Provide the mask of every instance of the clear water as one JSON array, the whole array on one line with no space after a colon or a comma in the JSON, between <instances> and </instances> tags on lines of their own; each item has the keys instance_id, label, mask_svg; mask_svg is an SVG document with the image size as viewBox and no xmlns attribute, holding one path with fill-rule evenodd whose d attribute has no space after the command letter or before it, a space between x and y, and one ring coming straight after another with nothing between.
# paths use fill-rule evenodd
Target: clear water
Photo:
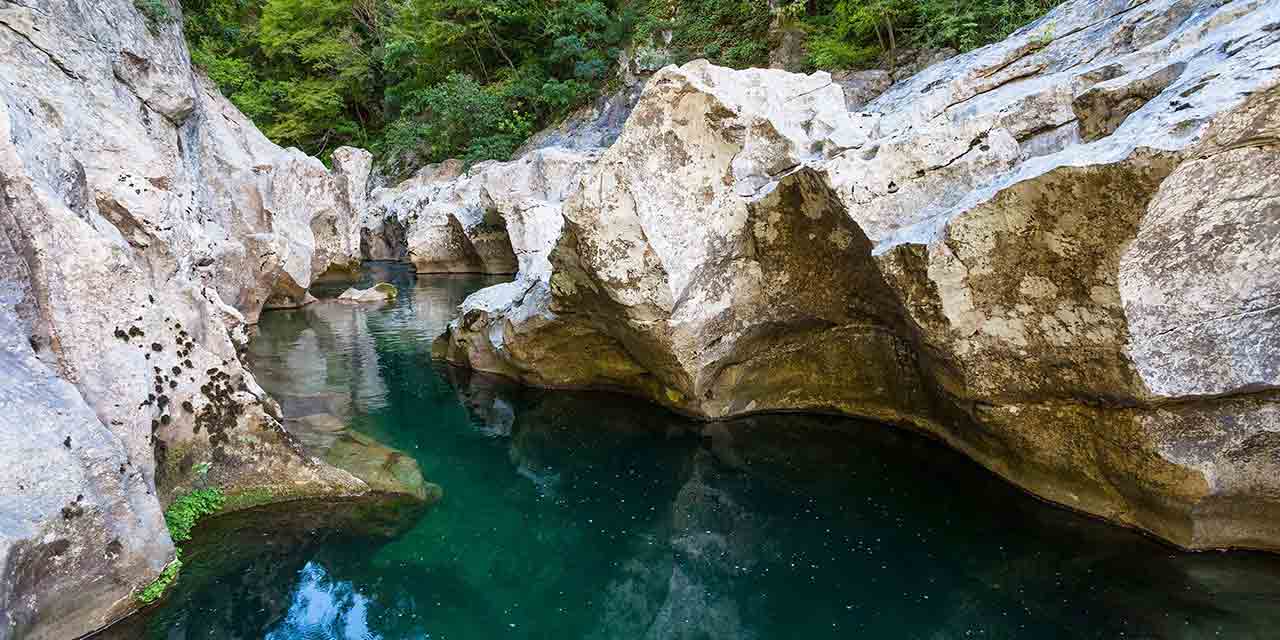
<instances>
[{"instance_id":1,"label":"clear water","mask_svg":"<svg viewBox=\"0 0 1280 640\"><path fill-rule=\"evenodd\" d=\"M1148 638L1273 638L1280 634L1280 559L1264 554L1180 554L1145 537L1038 502L931 440L880 425L830 417L777 414L706 426L612 394L531 391L431 364L428 347L466 293L493 281L477 277L415 277L397 265L376 265L374 277L401 285L401 299L383 307L350 307L324 303L297 311L265 313L253 348L254 368L292 416L324 411L342 416L351 426L415 457L428 479L443 486L446 497L405 533L389 541L326 532L319 513L251 514L212 523L195 542L179 585L163 607L113 630L118 637L322 639L503 639Z\"/></svg>"}]
</instances>

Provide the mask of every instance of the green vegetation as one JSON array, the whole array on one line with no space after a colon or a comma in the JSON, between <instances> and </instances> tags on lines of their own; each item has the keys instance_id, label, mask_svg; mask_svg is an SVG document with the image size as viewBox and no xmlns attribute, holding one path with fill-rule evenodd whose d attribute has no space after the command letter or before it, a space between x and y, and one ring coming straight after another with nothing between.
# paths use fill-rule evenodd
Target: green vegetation
<instances>
[{"instance_id":1,"label":"green vegetation","mask_svg":"<svg viewBox=\"0 0 1280 640\"><path fill-rule=\"evenodd\" d=\"M149 28L153 29L165 22L170 21L173 17L172 13L169 6L165 0L134 0L134 6L147 20Z\"/></svg>"},{"instance_id":2,"label":"green vegetation","mask_svg":"<svg viewBox=\"0 0 1280 640\"><path fill-rule=\"evenodd\" d=\"M207 488L190 492L178 497L166 510L164 515L167 527L174 543L190 541L192 529L202 517L218 512L226 502L226 498L221 490L216 488ZM180 547L175 547L175 559L167 565L159 576L136 596L140 603L149 604L157 600L177 578L182 566L182 551Z\"/></svg>"},{"instance_id":3,"label":"green vegetation","mask_svg":"<svg viewBox=\"0 0 1280 640\"><path fill-rule=\"evenodd\" d=\"M177 578L182 567L181 554L181 549L175 549L175 558L165 567L160 575L141 592L137 596L138 601L143 604L149 604L160 598L168 588Z\"/></svg>"},{"instance_id":4,"label":"green vegetation","mask_svg":"<svg viewBox=\"0 0 1280 640\"><path fill-rule=\"evenodd\" d=\"M768 0L182 0L192 57L231 101L275 141L323 157L344 143L369 148L394 178L427 163L454 157L470 162L507 158L535 131L553 123L609 88L621 51L634 45L633 58L648 69L701 57L736 68L766 65L771 45L769 31L774 19L807 32L810 66L829 70L880 65L887 51L908 47L948 47L965 50L995 41L1057 4L1054 0L790 0L771 12ZM135 0L142 12L167 11L164 0Z\"/></svg>"},{"instance_id":5,"label":"green vegetation","mask_svg":"<svg viewBox=\"0 0 1280 640\"><path fill-rule=\"evenodd\" d=\"M640 0L635 32L635 42L658 45L669 52L665 62L680 64L694 59L705 58L718 65L742 68L767 65L769 48L768 33L773 17L766 0ZM670 41L666 41L664 34L670 34Z\"/></svg>"},{"instance_id":6,"label":"green vegetation","mask_svg":"<svg viewBox=\"0 0 1280 640\"><path fill-rule=\"evenodd\" d=\"M191 532L198 520L204 516L215 513L220 510L225 503L225 497L221 490L214 488L195 490L179 497L165 510L165 520L174 543L190 540Z\"/></svg>"},{"instance_id":7,"label":"green vegetation","mask_svg":"<svg viewBox=\"0 0 1280 640\"><path fill-rule=\"evenodd\" d=\"M256 487L244 491L232 493L227 498L224 508L230 511L237 511L251 508L275 501L277 497L270 487Z\"/></svg>"},{"instance_id":8,"label":"green vegetation","mask_svg":"<svg viewBox=\"0 0 1280 640\"><path fill-rule=\"evenodd\" d=\"M1057 5L1060 0L820 0L808 2L790 2L784 10L801 16L811 34L809 46L811 64L818 68L858 68L876 63L889 51L897 48L944 47L965 51L998 41Z\"/></svg>"},{"instance_id":9,"label":"green vegetation","mask_svg":"<svg viewBox=\"0 0 1280 640\"><path fill-rule=\"evenodd\" d=\"M351 144L371 149L393 174L424 164L456 156L473 161L506 157L536 129L555 120L599 93L630 30L628 19L612 0L183 0L193 60L206 71L227 97L277 142L323 156L338 145Z\"/></svg>"}]
</instances>

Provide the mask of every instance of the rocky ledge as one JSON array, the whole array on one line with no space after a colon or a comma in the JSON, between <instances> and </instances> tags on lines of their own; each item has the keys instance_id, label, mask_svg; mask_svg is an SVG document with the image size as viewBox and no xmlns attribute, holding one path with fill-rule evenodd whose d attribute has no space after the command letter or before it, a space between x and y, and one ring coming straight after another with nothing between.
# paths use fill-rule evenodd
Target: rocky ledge
<instances>
[{"instance_id":1,"label":"rocky ledge","mask_svg":"<svg viewBox=\"0 0 1280 640\"><path fill-rule=\"evenodd\" d=\"M361 150L338 150L331 171L316 159L272 144L192 69L178 21L151 23L128 0L0 0L0 352L0 638L79 638L138 608L137 595L175 555L161 511L176 495L205 484L222 488L236 507L317 496L358 496L389 491L385 478L364 479L310 455L281 425L279 409L240 362L249 326L263 308L304 305L309 284L322 272L348 268L360 258L357 211L363 210L371 157ZM408 495L424 497L421 481Z\"/></svg>"},{"instance_id":2,"label":"rocky ledge","mask_svg":"<svg viewBox=\"0 0 1280 640\"><path fill-rule=\"evenodd\" d=\"M534 196L516 202L472 205L501 215L520 265L517 280L473 294L434 349L440 358L539 386L618 388L692 415L714 418L769 411L831 412L872 418L933 434L1009 480L1046 499L1148 531L1185 548L1280 547L1280 183L1280 3L1074 0L1000 43L930 66L853 112L830 75L718 68L701 61L664 69L650 79L617 141L595 158L578 151L538 150L497 173L500 177L558 175L555 190L502 187Z\"/></svg>"}]
</instances>

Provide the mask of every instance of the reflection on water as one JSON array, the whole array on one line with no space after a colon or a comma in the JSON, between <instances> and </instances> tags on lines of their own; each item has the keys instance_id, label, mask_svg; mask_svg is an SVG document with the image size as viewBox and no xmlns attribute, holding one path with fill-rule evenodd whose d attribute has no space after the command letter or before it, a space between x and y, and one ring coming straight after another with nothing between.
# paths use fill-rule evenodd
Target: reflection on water
<instances>
[{"instance_id":1,"label":"reflection on water","mask_svg":"<svg viewBox=\"0 0 1280 640\"><path fill-rule=\"evenodd\" d=\"M299 311L266 313L252 349L254 370L292 418L336 414L360 431L415 457L427 479L444 486L445 499L406 533L390 541L338 536L307 516L294 518L294 527L254 522L204 533L173 596L157 613L116 632L156 638L526 639L1057 638L1271 638L1280 626L1280 559L1260 554L1180 554L1139 535L1053 508L1028 497L932 441L884 426L830 417L775 414L706 425L610 394L535 391L430 363L428 348L466 292L486 283L475 277L414 278L397 267L379 267L403 292L393 305L352 307L323 302ZM236 550L201 553L200 544Z\"/></svg>"}]
</instances>

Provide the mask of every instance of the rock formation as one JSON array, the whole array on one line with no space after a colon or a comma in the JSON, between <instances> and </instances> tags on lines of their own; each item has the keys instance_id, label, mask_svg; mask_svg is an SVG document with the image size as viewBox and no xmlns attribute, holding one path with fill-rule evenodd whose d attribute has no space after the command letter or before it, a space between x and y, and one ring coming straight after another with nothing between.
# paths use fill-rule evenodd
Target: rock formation
<instances>
[{"instance_id":1,"label":"rock formation","mask_svg":"<svg viewBox=\"0 0 1280 640\"><path fill-rule=\"evenodd\" d=\"M307 456L277 420L279 411L239 362L247 328L264 308L303 304L313 277L359 260L356 210L361 209L371 160L365 151L338 150L332 172L317 159L273 145L192 69L178 22L150 22L127 0L2 0L0 4L0 364L0 638L73 638L100 628L137 607L133 594L151 582L174 554L160 509L175 495L203 482L225 489L233 507L307 496L360 495L370 491L364 480Z\"/></svg>"},{"instance_id":2,"label":"rock formation","mask_svg":"<svg viewBox=\"0 0 1280 640\"><path fill-rule=\"evenodd\" d=\"M366 289L350 287L337 297L336 302L349 303L383 302L394 300L398 295L398 289L389 283L382 282Z\"/></svg>"},{"instance_id":3,"label":"rock formation","mask_svg":"<svg viewBox=\"0 0 1280 640\"><path fill-rule=\"evenodd\" d=\"M413 263L418 273L466 273L515 274L521 265L521 237L537 232L552 240L559 231L558 212L542 224L525 224L545 213L547 206L556 209L567 195L576 173L593 164L602 149L616 141L650 74L634 67L624 54L618 80L621 89L575 111L560 124L535 134L524 144L513 162L483 162L468 168L456 159L423 167L413 177L392 187L373 190L369 205L359 213L361 255L368 260L393 260Z\"/></svg>"},{"instance_id":4,"label":"rock formation","mask_svg":"<svg viewBox=\"0 0 1280 640\"><path fill-rule=\"evenodd\" d=\"M650 80L617 142L574 177L563 205L544 200L538 242L512 246L538 258L522 263L516 282L480 291L466 301L435 353L453 362L544 386L589 386L624 390L689 414L714 418L766 411L823 411L871 418L930 432L1021 487L1062 504L1154 533L1181 546L1280 548L1280 393L1280 188L1273 179L1280 157L1280 6L1276 2L1156 0L1138 3L1074 0L997 44L930 66L851 113L843 87L824 72L806 76L775 70L729 70L698 61L664 69ZM503 215L509 226L529 209Z\"/></svg>"}]
</instances>

